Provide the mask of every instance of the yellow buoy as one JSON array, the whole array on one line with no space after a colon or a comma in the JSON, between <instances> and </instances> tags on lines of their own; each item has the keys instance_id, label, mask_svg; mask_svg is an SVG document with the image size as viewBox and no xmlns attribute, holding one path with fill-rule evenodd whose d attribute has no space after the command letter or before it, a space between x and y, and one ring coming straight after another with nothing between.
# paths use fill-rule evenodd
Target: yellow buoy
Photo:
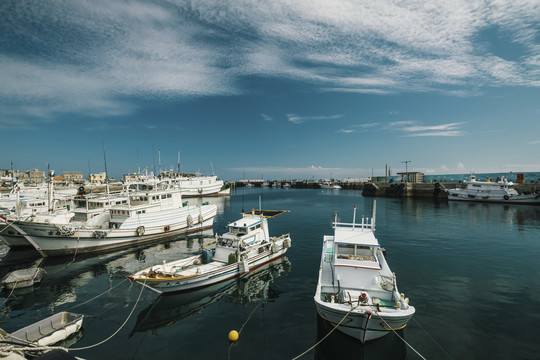
<instances>
[{"instance_id":1,"label":"yellow buoy","mask_svg":"<svg viewBox=\"0 0 540 360\"><path fill-rule=\"evenodd\" d=\"M239 336L238 332L236 330L232 330L231 332L230 330L228 337L230 341L234 341L233 342L238 340Z\"/></svg>"}]
</instances>

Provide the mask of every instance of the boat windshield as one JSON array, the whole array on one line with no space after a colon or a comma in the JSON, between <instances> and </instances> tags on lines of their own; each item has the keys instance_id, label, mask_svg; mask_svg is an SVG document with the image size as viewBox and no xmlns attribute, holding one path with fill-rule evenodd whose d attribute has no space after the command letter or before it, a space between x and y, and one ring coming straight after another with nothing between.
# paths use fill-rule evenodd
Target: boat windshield
<instances>
[{"instance_id":1,"label":"boat windshield","mask_svg":"<svg viewBox=\"0 0 540 360\"><path fill-rule=\"evenodd\" d=\"M375 261L375 247L371 246L360 245L350 244L337 244L337 259L359 260L366 261L366 260Z\"/></svg>"}]
</instances>

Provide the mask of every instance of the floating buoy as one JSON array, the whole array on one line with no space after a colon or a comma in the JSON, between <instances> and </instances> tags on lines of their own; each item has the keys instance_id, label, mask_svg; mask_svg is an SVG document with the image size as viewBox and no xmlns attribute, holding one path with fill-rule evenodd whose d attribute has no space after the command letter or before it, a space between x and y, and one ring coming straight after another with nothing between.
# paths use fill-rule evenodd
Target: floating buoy
<instances>
[{"instance_id":1,"label":"floating buoy","mask_svg":"<svg viewBox=\"0 0 540 360\"><path fill-rule=\"evenodd\" d=\"M239 336L238 332L235 330L231 330L233 331L230 331L228 336L229 340L233 342L238 340Z\"/></svg>"}]
</instances>

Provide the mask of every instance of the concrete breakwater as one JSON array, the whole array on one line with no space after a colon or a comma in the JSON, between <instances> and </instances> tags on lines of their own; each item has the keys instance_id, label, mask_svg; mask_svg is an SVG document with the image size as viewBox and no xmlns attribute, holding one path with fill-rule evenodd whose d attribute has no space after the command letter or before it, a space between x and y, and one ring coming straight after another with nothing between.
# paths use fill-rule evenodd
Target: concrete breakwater
<instances>
[{"instance_id":1,"label":"concrete breakwater","mask_svg":"<svg viewBox=\"0 0 540 360\"><path fill-rule=\"evenodd\" d=\"M362 195L368 197L415 197L424 198L447 199L446 189L465 188L465 183L444 182L428 183L388 183L382 182L368 183L335 182L344 189L346 189L362 191ZM292 188L315 189L321 188L318 183L310 181L276 181L277 187L283 187L283 184L287 184ZM540 193L540 183L534 183L516 184L515 189L520 193L528 194L533 193ZM239 188L246 185L242 183L235 183ZM261 186L259 183L254 186ZM268 186L272 186L272 181ZM328 190L332 192L337 190Z\"/></svg>"}]
</instances>

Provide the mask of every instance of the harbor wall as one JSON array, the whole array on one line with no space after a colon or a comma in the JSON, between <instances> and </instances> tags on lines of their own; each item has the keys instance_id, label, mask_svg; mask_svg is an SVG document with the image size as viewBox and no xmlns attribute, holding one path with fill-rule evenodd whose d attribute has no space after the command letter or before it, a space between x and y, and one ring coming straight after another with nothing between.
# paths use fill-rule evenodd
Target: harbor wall
<instances>
[{"instance_id":1,"label":"harbor wall","mask_svg":"<svg viewBox=\"0 0 540 360\"><path fill-rule=\"evenodd\" d=\"M363 196L370 197L394 197L398 198L405 197L425 198L448 199L445 189L466 188L466 183L445 182L425 183L396 183L378 182L370 183L360 182L356 183L350 182L335 182L345 189L361 191ZM291 188L314 189L320 188L318 183L311 181L281 181L275 182L278 187L282 187L285 183L289 184ZM516 184L515 189L520 193L530 194L531 193L540 193L540 182L532 183ZM242 183L236 183L235 186L241 187L246 185ZM270 182L271 187L274 182ZM260 186L259 183L254 186Z\"/></svg>"}]
</instances>

